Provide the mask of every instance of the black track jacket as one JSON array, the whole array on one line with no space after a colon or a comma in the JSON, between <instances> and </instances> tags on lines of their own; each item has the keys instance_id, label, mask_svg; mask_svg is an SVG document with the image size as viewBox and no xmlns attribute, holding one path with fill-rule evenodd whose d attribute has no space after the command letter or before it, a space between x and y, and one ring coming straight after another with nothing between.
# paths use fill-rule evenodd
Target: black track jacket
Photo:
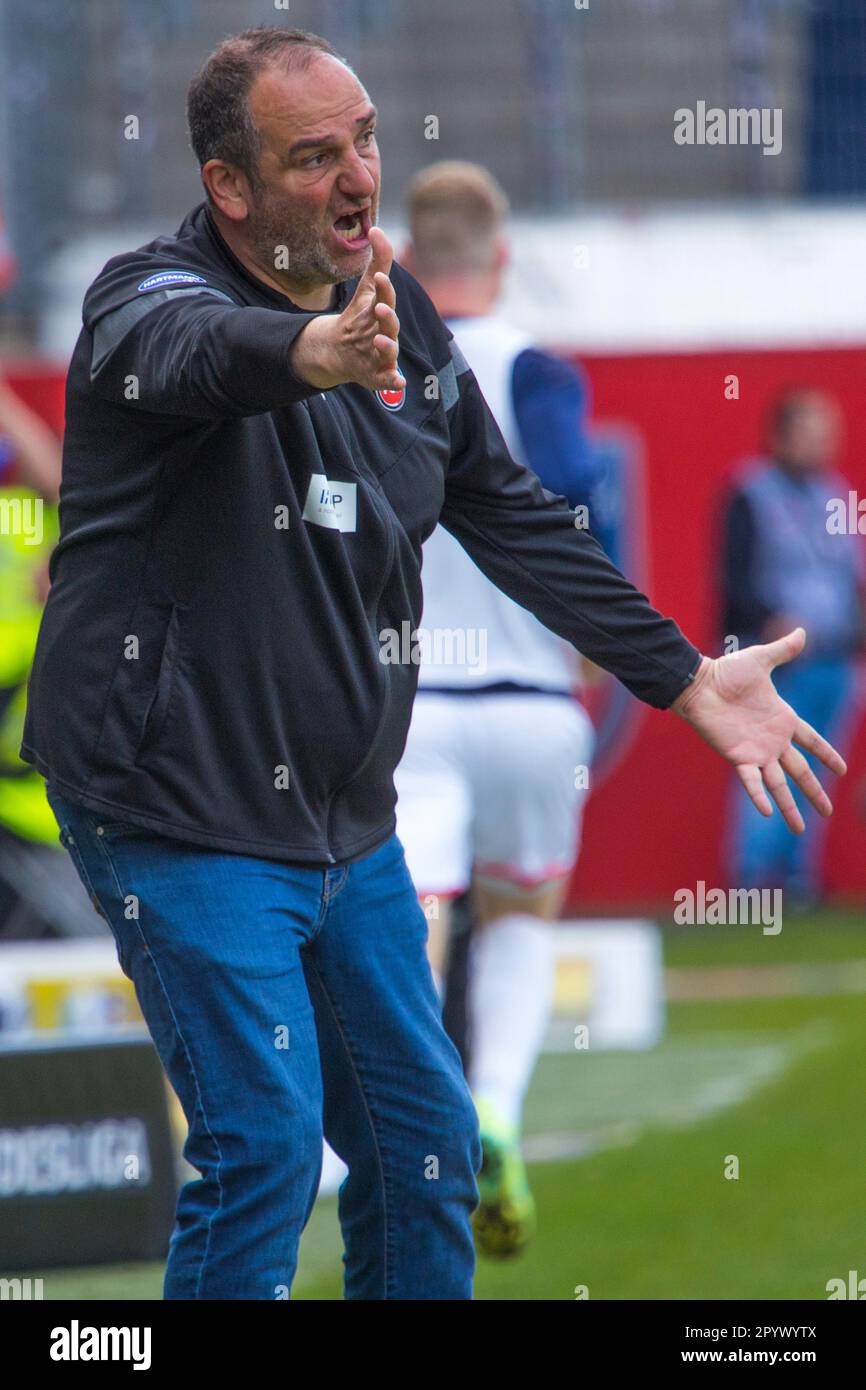
<instances>
[{"instance_id":1,"label":"black track jacket","mask_svg":"<svg viewBox=\"0 0 866 1390\"><path fill-rule=\"evenodd\" d=\"M88 290L68 378L60 534L30 682L22 755L63 794L97 812L202 846L313 865L349 863L379 847L395 828L393 772L404 749L417 682L418 650L409 639L422 617L421 545L440 519L495 584L651 705L665 709L692 679L701 655L610 563L567 505L513 459L454 339L417 281L396 263L392 275L401 327L399 366L408 386L397 398L345 384L322 393L293 374L289 349L312 315L247 272L227 247L203 202L185 218L177 233L110 260ZM333 313L345 307L358 282L340 284Z\"/></svg>"}]
</instances>

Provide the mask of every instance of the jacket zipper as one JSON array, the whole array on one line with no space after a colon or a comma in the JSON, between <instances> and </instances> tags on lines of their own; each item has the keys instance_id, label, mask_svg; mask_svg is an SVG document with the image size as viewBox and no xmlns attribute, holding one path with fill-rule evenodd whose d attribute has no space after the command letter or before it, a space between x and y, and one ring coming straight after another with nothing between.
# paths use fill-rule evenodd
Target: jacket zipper
<instances>
[{"instance_id":1,"label":"jacket zipper","mask_svg":"<svg viewBox=\"0 0 866 1390\"><path fill-rule=\"evenodd\" d=\"M343 780L331 793L328 799L328 805L326 829L326 844L329 862L335 863L336 859L331 850L331 827L334 801L345 788L355 780L369 763L383 730L390 703L390 685L385 664L381 662L384 684L382 706L372 740L365 754L350 776ZM379 625L379 605L391 575L395 546L393 530L389 525L388 538L388 550L385 564L383 581L376 599L375 617L377 632Z\"/></svg>"},{"instance_id":2,"label":"jacket zipper","mask_svg":"<svg viewBox=\"0 0 866 1390\"><path fill-rule=\"evenodd\" d=\"M380 662L382 666L384 685L382 707L372 740L365 754L350 776L344 779L329 795L326 825L326 849L329 862L336 863L336 859L331 850L331 826L334 801L344 788L353 782L368 764L381 735L390 703L390 686L384 664ZM387 512L380 508L379 484L372 472L368 480L353 463L354 470L370 484L367 495L375 499L375 506L387 523L388 548L383 571L383 579L375 600L375 618L378 640L379 606L391 575L396 544L392 521ZM339 402L331 399L329 394L323 393L330 407L339 406ZM344 435L344 431L338 423L339 434Z\"/></svg>"}]
</instances>

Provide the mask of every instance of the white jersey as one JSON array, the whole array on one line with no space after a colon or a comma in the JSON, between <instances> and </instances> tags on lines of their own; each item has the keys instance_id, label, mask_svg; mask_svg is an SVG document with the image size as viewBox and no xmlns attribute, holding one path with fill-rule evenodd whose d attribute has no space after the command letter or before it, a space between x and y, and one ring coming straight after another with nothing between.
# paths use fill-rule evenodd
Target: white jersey
<instances>
[{"instance_id":1,"label":"white jersey","mask_svg":"<svg viewBox=\"0 0 866 1390\"><path fill-rule=\"evenodd\" d=\"M464 688L507 682L561 692L574 691L578 677L578 654L572 646L547 628L488 580L455 538L439 524L423 546L422 578L424 598L420 637L419 687ZM495 314L451 321L449 325L474 374L514 459L526 464L513 403L512 376L515 358L534 343L526 336Z\"/></svg>"}]
</instances>

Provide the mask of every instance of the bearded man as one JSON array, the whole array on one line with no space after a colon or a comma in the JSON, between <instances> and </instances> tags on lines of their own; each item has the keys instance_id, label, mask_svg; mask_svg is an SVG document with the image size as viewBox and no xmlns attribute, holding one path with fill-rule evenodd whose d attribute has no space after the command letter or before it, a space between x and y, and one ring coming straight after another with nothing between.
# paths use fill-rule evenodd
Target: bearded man
<instances>
[{"instance_id":1,"label":"bearded man","mask_svg":"<svg viewBox=\"0 0 866 1390\"><path fill-rule=\"evenodd\" d=\"M350 1170L339 1195L348 1299L470 1299L474 1264L471 1222L481 1156L476 1113L442 1017L425 950L427 929L395 831L393 772L404 749L417 680L416 662L388 660L389 636L421 621L420 545L441 520L493 582L654 707L675 709L736 766L754 801L769 814L766 784L794 830L803 828L784 775L787 770L826 814L830 804L792 738L841 771L843 761L775 695L769 670L800 650L803 632L712 662L619 573L560 499L512 458L457 345L419 284L397 265L377 221L380 181L374 107L359 80L323 38L268 26L224 41L189 89L189 127L206 195L174 234L109 260L88 291L69 373L59 541L29 692L22 756L44 773L64 844L116 939L119 956L190 1126L184 1155L202 1176L181 1188L164 1284L166 1299L286 1298L319 1179L323 1133Z\"/></svg>"}]
</instances>

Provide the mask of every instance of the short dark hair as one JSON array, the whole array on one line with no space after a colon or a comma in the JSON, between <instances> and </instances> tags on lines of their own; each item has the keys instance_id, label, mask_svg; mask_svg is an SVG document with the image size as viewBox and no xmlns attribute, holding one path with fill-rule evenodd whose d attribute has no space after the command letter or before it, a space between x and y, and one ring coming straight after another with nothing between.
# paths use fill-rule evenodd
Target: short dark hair
<instances>
[{"instance_id":1,"label":"short dark hair","mask_svg":"<svg viewBox=\"0 0 866 1390\"><path fill-rule=\"evenodd\" d=\"M190 85L187 98L187 115L189 139L200 168L211 159L226 160L241 169L255 190L259 188L258 164L261 151L261 137L249 110L248 97L256 77L268 67L278 66L288 71L305 71L319 54L327 55L350 67L325 38L308 31L261 25L226 39L214 50Z\"/></svg>"}]
</instances>

